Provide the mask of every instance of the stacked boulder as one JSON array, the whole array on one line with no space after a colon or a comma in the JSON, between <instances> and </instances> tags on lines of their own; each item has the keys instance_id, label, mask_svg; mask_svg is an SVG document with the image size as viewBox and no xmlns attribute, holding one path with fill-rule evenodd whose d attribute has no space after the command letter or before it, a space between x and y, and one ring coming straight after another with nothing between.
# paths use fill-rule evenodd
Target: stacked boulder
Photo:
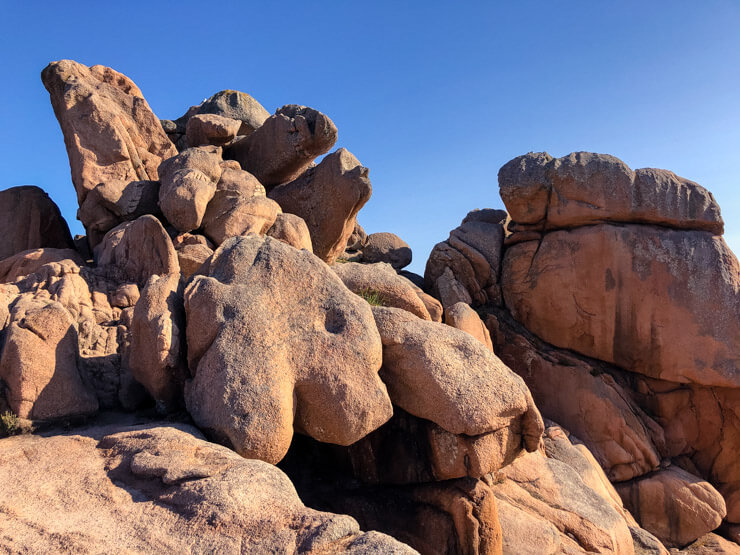
<instances>
[{"instance_id":1,"label":"stacked boulder","mask_svg":"<svg viewBox=\"0 0 740 555\"><path fill-rule=\"evenodd\" d=\"M272 115L246 93L223 90L174 121L157 119L132 80L109 68L64 61L50 64L41 74L63 132L86 238L73 242L55 204L38 188L20 187L0 192L6 232L0 238L0 409L6 429L15 417L46 427L45 435L0 439L0 470L10 478L0 497L0 547L12 551L180 551L356 553L666 553L665 545L719 545L718 536L704 536L723 521L738 522L740 477L730 459L738 437L733 409L737 368L738 266L721 239L720 212L710 195L697 185L657 169L633 172L613 158L579 154L557 161L545 155L523 156L501 169L502 195L510 211L475 210L432 252L423 278L403 269L411 262L411 248L393 233L365 234L356 217L373 192L368 171L346 148L333 149L338 131L329 117L306 106L285 105ZM695 313L702 302L713 308L713 319ZM100 529L81 527L94 514ZM678 504L656 503L674 496Z\"/></svg>"},{"instance_id":2,"label":"stacked boulder","mask_svg":"<svg viewBox=\"0 0 740 555\"><path fill-rule=\"evenodd\" d=\"M463 248L452 249L468 223L452 232L450 240L435 247L427 266L426 285L444 300L450 289L476 307L490 330L494 351L525 380L544 416L560 423L587 445L637 520L668 546L683 547L722 524L731 537L738 518L737 420L731 408L740 390L740 264L721 238L723 223L713 195L699 185L662 169L632 170L613 156L578 152L556 160L545 153L530 153L508 162L499 173L499 186L509 217L497 231L489 231L490 244L504 244L489 274L496 277L502 295L475 295L481 288L473 256L460 257Z\"/></svg>"}]
</instances>

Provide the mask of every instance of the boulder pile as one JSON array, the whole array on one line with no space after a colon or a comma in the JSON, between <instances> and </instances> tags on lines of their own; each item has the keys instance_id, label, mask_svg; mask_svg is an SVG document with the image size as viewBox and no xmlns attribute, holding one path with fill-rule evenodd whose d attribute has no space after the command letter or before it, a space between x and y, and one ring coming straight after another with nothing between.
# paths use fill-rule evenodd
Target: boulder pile
<instances>
[{"instance_id":1,"label":"boulder pile","mask_svg":"<svg viewBox=\"0 0 740 555\"><path fill-rule=\"evenodd\" d=\"M394 233L365 233L356 216L373 194L368 171L346 148L335 149L338 131L331 118L312 108L288 104L271 113L243 91L220 91L176 120L158 120L133 81L112 69L64 60L45 67L41 75L63 133L85 236L74 240L56 205L36 186L0 190L0 408L0 446L0 551L499 554L731 552L740 547L740 371L740 264L724 243L720 209L707 189L665 170L632 170L612 156L578 152L559 159L537 152L513 159L498 174L506 210L474 210L431 253L423 277L403 269L412 261L411 248Z\"/></svg>"}]
</instances>

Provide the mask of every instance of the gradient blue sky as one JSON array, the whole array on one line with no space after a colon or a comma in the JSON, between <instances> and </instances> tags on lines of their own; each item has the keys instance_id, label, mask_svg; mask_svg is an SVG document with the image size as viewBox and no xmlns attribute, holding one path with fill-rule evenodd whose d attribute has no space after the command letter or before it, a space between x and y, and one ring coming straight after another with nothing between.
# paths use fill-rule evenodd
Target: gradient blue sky
<instances>
[{"instance_id":1,"label":"gradient blue sky","mask_svg":"<svg viewBox=\"0 0 740 555\"><path fill-rule=\"evenodd\" d=\"M82 234L62 136L38 74L49 61L68 57L89 65L104 63L134 79L159 118L177 118L190 106L224 88L246 91L271 111L288 102L308 105L329 114L339 129L338 147L346 147L368 166L375 193L358 218L368 232L391 231L403 237L415 252L412 269L422 274L428 253L472 208L501 207L496 172L508 160L525 152L546 150L557 157L579 149L613 154L632 166L668 168L709 188L721 204L729 246L740 253L740 177L737 166L740 143L740 2L730 1L682 1L352 2L347 0L314 2L2 2L3 22L0 26L3 85L0 89L0 188L30 183L43 187L60 206L74 233Z\"/></svg>"}]
</instances>

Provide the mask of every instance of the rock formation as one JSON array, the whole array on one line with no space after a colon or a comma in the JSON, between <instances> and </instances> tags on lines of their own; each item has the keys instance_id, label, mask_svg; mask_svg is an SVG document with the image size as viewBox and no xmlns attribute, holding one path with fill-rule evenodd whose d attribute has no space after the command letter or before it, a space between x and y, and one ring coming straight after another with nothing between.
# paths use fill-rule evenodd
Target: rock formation
<instances>
[{"instance_id":1,"label":"rock formation","mask_svg":"<svg viewBox=\"0 0 740 555\"><path fill-rule=\"evenodd\" d=\"M665 170L632 170L615 157L581 152L557 159L535 152L511 160L499 172L500 194L508 210L473 210L430 254L423 277L406 270L412 249L392 232L365 233L356 216L373 193L366 168L344 147L315 162L335 144L338 130L327 116L307 106L285 105L272 115L245 92L221 91L175 120L158 120L131 79L109 68L63 61L50 64L41 74L65 138L79 213L88 234L73 241L56 205L37 187L17 187L0 192L0 434L0 447L0 552L388 553L461 554L738 552L740 540L740 264L722 240L723 224L715 198L701 186Z\"/></svg>"}]
</instances>

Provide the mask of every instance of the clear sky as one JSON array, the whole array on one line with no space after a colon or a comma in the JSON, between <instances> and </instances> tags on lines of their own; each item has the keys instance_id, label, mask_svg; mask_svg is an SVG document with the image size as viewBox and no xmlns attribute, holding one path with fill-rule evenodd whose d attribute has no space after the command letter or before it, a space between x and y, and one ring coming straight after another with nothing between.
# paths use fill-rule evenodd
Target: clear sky
<instances>
[{"instance_id":1,"label":"clear sky","mask_svg":"<svg viewBox=\"0 0 740 555\"><path fill-rule=\"evenodd\" d=\"M190 106L223 89L238 89L253 95L271 112L287 103L305 104L327 113L339 128L338 146L348 147L369 169L375 193L358 217L367 232L392 231L407 240L414 252L413 270L422 273L429 252L472 208L503 207L497 188L497 170L508 160L527 151L546 151L558 157L578 149L613 154L633 167L667 168L712 190L722 207L728 244L740 254L740 177L737 166L740 149L740 1L560 1L442 2L438 1L192 2L22 2L1 1L2 86L0 90L0 188L24 184L41 185L60 206L74 233L82 233L61 132L38 74L49 61L70 58L89 65L106 64L134 79L159 118L177 118Z\"/></svg>"}]
</instances>

